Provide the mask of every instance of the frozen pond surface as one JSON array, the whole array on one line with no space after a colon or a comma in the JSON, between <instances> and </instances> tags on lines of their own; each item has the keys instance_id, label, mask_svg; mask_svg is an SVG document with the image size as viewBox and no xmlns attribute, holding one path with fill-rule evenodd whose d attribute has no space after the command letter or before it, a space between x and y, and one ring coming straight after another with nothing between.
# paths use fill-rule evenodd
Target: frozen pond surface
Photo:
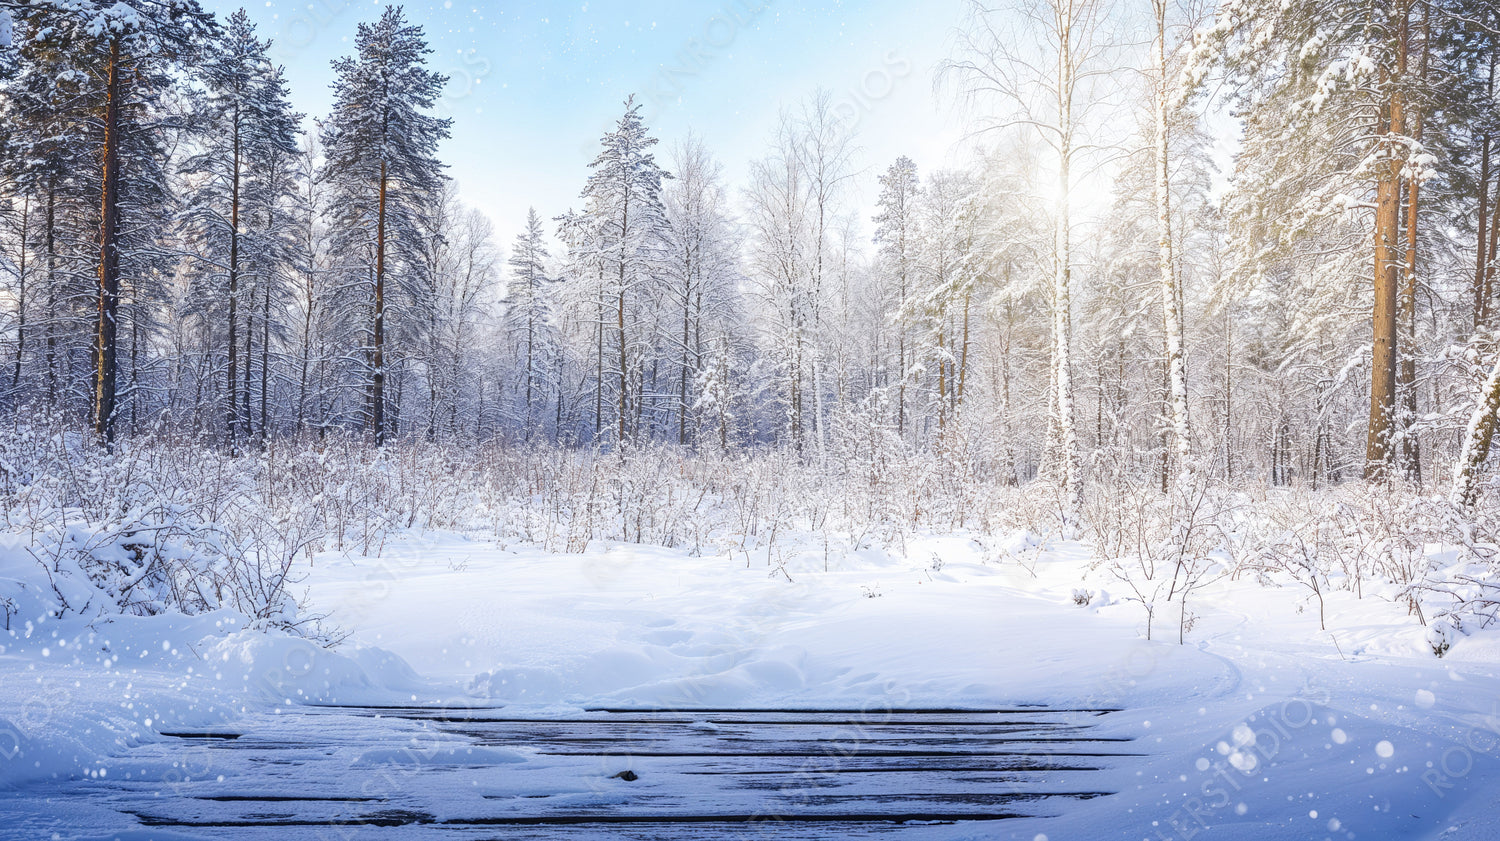
<instances>
[{"instance_id":1,"label":"frozen pond surface","mask_svg":"<svg viewBox=\"0 0 1500 841\"><path fill-rule=\"evenodd\" d=\"M1009 818L1055 815L1078 801L1111 794L1099 771L1127 767L1140 749L1109 727L1112 710L1018 707L1007 709L692 709L608 709L550 718L508 716L504 708L302 707L242 718L235 726L169 734L170 739L142 745L113 761L107 776L67 782L30 796L50 798L51 813L78 814L83 832L123 838L308 839L632 838L636 839L930 837Z\"/></svg>"}]
</instances>

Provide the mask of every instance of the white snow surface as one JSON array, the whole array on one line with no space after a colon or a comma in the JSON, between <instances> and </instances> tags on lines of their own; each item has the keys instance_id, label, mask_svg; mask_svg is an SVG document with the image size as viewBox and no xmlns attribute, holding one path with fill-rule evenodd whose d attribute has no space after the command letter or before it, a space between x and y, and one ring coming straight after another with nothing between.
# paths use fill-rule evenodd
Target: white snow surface
<instances>
[{"instance_id":1,"label":"white snow surface","mask_svg":"<svg viewBox=\"0 0 1500 841\"><path fill-rule=\"evenodd\" d=\"M36 785L110 772L113 757L174 730L227 727L240 717L300 704L503 704L509 714L557 714L595 705L685 708L755 706L884 708L1038 704L1126 708L1108 724L1147 757L1120 766L1107 783L1118 795L1081 802L1057 818L931 828L937 838L1190 838L1211 829L1206 838L1494 838L1500 805L1500 635L1457 632L1446 658L1433 657L1426 630L1397 603L1379 593L1329 595L1327 633L1298 591L1225 579L1193 595L1195 622L1179 646L1175 603L1146 640L1141 605L1114 598L1077 543L1047 544L1021 533L1008 542L1026 561L1000 557L966 535L924 535L892 547L828 548L813 534L786 541L774 559L760 553L697 557L679 548L596 544L575 556L445 534L410 535L370 558L329 551L317 556L303 584L307 608L350 635L333 651L280 633L244 630L244 618L226 611L202 616L47 620L18 613L0 639L0 815L66 808L25 796ZM488 761L526 767L527 757L496 750ZM1089 606L1075 605L1077 589L1093 593Z\"/></svg>"}]
</instances>

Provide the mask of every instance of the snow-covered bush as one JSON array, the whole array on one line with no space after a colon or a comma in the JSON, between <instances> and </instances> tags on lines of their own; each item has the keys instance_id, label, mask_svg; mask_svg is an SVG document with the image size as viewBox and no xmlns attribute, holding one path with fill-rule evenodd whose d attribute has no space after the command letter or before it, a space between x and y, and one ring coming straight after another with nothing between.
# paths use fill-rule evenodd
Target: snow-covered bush
<instances>
[{"instance_id":1,"label":"snow-covered bush","mask_svg":"<svg viewBox=\"0 0 1500 841\"><path fill-rule=\"evenodd\" d=\"M1440 617L1432 622L1428 627L1426 634L1426 638L1435 656L1442 658L1451 648L1457 633L1457 626L1447 617Z\"/></svg>"},{"instance_id":2,"label":"snow-covered bush","mask_svg":"<svg viewBox=\"0 0 1500 841\"><path fill-rule=\"evenodd\" d=\"M102 615L116 613L151 615L167 612L199 613L231 606L263 625L298 626L296 603L288 588L296 579L294 557L322 534L316 521L294 509L278 510L257 490L257 475L246 463L209 450L143 437L106 451L62 422L40 415L30 420L15 419L0 437L0 508L9 543L16 548L6 564L12 581L21 584L34 577L29 595L53 614ZM16 559L21 553L34 563L32 577Z\"/></svg>"},{"instance_id":3,"label":"snow-covered bush","mask_svg":"<svg viewBox=\"0 0 1500 841\"><path fill-rule=\"evenodd\" d=\"M1482 500L1476 511L1466 511L1442 496L1420 499L1420 509L1425 526L1426 550L1431 565L1418 585L1418 598L1432 605L1441 620L1462 628L1464 621L1472 621L1477 628L1490 628L1500 616L1500 504L1491 496Z\"/></svg>"},{"instance_id":4,"label":"snow-covered bush","mask_svg":"<svg viewBox=\"0 0 1500 841\"><path fill-rule=\"evenodd\" d=\"M1180 643L1191 621L1187 605L1190 596L1224 571L1225 529L1238 503L1234 495L1201 476L1190 475L1172 484L1165 494L1154 484L1121 479L1112 485L1092 488L1085 493L1083 516L1083 536L1099 556L1093 564L1132 593L1126 600L1139 602L1146 613L1146 637L1152 638L1154 619L1163 605L1176 603Z\"/></svg>"},{"instance_id":5,"label":"snow-covered bush","mask_svg":"<svg viewBox=\"0 0 1500 841\"><path fill-rule=\"evenodd\" d=\"M1268 586L1299 588L1321 608L1333 592L1396 600L1419 622L1440 615L1486 628L1500 609L1500 502L1486 496L1474 513L1458 509L1441 496L1352 482L1323 489L1230 487L1196 474L1172 483L1164 494L1157 478L1117 470L1093 477L1077 515L1064 516L1056 489L1041 480L1013 486L993 475L994 457L958 424L936 453L902 447L878 410L829 423L827 444L810 453L771 447L750 451L643 445L603 452L546 445L393 443L378 449L353 434L282 440L235 455L187 438L137 436L107 453L84 431L41 413L10 419L0 436L0 604L7 617L35 609L91 614L235 609L263 625L303 625L292 589L315 553L328 549L373 556L406 531L441 531L578 553L599 542L636 542L729 556L789 580L800 570L829 569L840 554L875 548L901 555L916 534L966 532L989 560L1032 569L1076 527L1094 555L1087 571L1123 585L1115 596L1143 607L1149 637L1168 609L1182 639L1191 624L1193 595L1222 575L1250 576Z\"/></svg>"}]
</instances>

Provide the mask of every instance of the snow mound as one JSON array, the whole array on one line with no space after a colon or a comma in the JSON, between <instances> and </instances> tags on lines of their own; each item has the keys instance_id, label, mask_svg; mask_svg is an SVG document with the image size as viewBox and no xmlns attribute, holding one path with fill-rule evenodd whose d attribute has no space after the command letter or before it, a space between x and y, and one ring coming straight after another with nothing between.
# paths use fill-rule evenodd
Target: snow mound
<instances>
[{"instance_id":1,"label":"snow mound","mask_svg":"<svg viewBox=\"0 0 1500 841\"><path fill-rule=\"evenodd\" d=\"M106 774L105 759L136 744L166 738L165 733L229 726L244 710L287 704L387 704L434 698L438 690L421 679L399 656L379 649L355 646L337 652L277 630L244 630L248 618L225 609L201 615L114 616L87 622L78 617L17 621L0 646L0 738L0 787L15 787L31 781Z\"/></svg>"},{"instance_id":2,"label":"snow mound","mask_svg":"<svg viewBox=\"0 0 1500 841\"><path fill-rule=\"evenodd\" d=\"M204 660L220 670L222 684L237 686L272 703L342 705L377 703L414 691L427 695L430 688L403 659L382 649L354 645L347 650L330 650L311 641L283 634L243 630L208 642L203 653Z\"/></svg>"}]
</instances>

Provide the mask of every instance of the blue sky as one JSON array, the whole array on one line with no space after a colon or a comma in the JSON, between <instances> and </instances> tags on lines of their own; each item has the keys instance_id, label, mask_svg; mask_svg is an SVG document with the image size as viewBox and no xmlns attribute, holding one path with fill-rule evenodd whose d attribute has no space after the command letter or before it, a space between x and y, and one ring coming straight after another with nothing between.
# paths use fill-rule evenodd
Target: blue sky
<instances>
[{"instance_id":1,"label":"blue sky","mask_svg":"<svg viewBox=\"0 0 1500 841\"><path fill-rule=\"evenodd\" d=\"M924 172L957 162L963 124L945 96L933 92L933 67L947 55L949 40L963 13L963 0L796 3L791 0L725 0L625 2L621 0L577 0L567 3L424 0L404 4L409 17L423 26L434 49L430 65L452 77L441 109L456 121L442 154L467 201L490 214L507 247L531 204L548 218L575 204L600 134L620 112L625 95L635 92L645 100L648 123L665 149L691 130L700 135L721 160L733 187L742 183L748 161L763 154L778 112L821 86L831 90L837 107L854 119L865 175L851 201L865 218L873 204L874 172L902 153L913 157ZM273 56L287 68L296 106L310 115L323 116L331 105L329 61L351 51L356 23L376 19L385 4L347 0L254 0L245 6L264 36L274 39ZM241 3L209 0L206 6L225 16Z\"/></svg>"}]
</instances>

